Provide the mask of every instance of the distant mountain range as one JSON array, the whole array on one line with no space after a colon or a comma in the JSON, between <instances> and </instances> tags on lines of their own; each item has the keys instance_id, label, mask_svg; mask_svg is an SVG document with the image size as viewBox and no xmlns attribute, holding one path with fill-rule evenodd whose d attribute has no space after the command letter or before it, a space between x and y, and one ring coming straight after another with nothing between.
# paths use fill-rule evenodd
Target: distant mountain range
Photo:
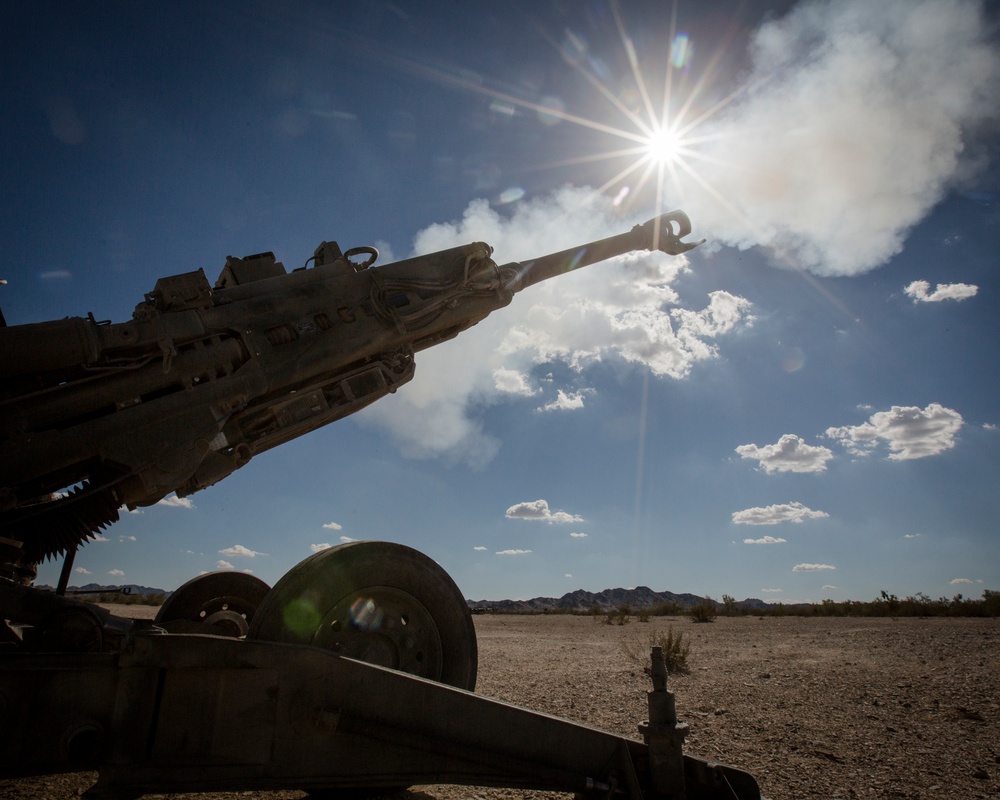
<instances>
[{"instance_id":1,"label":"distant mountain range","mask_svg":"<svg viewBox=\"0 0 1000 800\"><path fill-rule=\"evenodd\" d=\"M559 598L539 597L528 600L467 600L469 607L475 611L515 612L526 613L551 611L586 612L596 607L605 612L626 605L638 610L667 603L674 603L686 609L698 604L706 598L688 593L657 592L644 585L630 589L607 589L596 593L578 589ZM738 607L749 609L765 609L770 605L753 597L736 603Z\"/></svg>"},{"instance_id":2,"label":"distant mountain range","mask_svg":"<svg viewBox=\"0 0 1000 800\"><path fill-rule=\"evenodd\" d=\"M159 594L164 596L168 596L172 593L165 590L133 584L123 585L103 585L95 583L91 583L81 586L70 586L66 591L74 593L87 593L116 592L120 591L124 594L146 596ZM40 585L35 588L54 591L54 587L46 585Z\"/></svg>"},{"instance_id":3,"label":"distant mountain range","mask_svg":"<svg viewBox=\"0 0 1000 800\"><path fill-rule=\"evenodd\" d=\"M488 611L514 613L542 613L547 611L588 612L596 607L603 611L609 611L628 604L635 611L671 602L687 610L706 598L690 593L657 592L644 585L630 589L617 588L594 592L579 589L559 597L538 597L527 600L467 600L468 607L474 611ZM169 596L171 592L161 589L132 584L124 585L106 585L91 583L81 586L70 586L69 591L75 593L98 593L124 590L127 595L157 595ZM748 598L737 602L737 607L750 610L760 610L769 608L773 605L756 598ZM53 590L51 586L39 586L38 588Z\"/></svg>"}]
</instances>

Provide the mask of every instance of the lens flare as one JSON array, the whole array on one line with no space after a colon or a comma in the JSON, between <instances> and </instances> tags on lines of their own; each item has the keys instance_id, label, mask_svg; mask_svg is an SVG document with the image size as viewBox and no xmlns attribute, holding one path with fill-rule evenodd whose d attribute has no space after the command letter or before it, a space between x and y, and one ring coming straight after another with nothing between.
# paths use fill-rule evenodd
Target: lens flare
<instances>
[{"instance_id":1,"label":"lens flare","mask_svg":"<svg viewBox=\"0 0 1000 800\"><path fill-rule=\"evenodd\" d=\"M383 616L383 612L378 607L374 599L368 598L360 597L352 604L350 613L353 626L362 630L371 631L378 630L381 626Z\"/></svg>"},{"instance_id":2,"label":"lens flare","mask_svg":"<svg viewBox=\"0 0 1000 800\"><path fill-rule=\"evenodd\" d=\"M298 598L291 601L282 611L282 617L286 628L300 638L311 638L322 619L322 615L314 605L305 598Z\"/></svg>"}]
</instances>

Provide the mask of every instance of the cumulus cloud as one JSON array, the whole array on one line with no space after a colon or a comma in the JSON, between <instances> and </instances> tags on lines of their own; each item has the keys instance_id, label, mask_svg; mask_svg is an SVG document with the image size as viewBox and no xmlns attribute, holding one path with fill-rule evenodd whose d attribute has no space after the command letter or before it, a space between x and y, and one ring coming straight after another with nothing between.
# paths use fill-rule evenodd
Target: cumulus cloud
<instances>
[{"instance_id":1,"label":"cumulus cloud","mask_svg":"<svg viewBox=\"0 0 1000 800\"><path fill-rule=\"evenodd\" d=\"M930 284L926 281L919 280L911 282L903 291L916 302L938 302L946 300L953 300L960 301L975 296L979 287L975 285L961 283L945 284L938 284L933 292L930 292Z\"/></svg>"},{"instance_id":2,"label":"cumulus cloud","mask_svg":"<svg viewBox=\"0 0 1000 800\"><path fill-rule=\"evenodd\" d=\"M557 392L557 399L535 410L541 412L553 411L576 410L584 408L584 396L585 392L581 391L580 392L568 393L560 389Z\"/></svg>"},{"instance_id":3,"label":"cumulus cloud","mask_svg":"<svg viewBox=\"0 0 1000 800\"><path fill-rule=\"evenodd\" d=\"M573 538L587 538L588 534L584 532L572 532L568 535Z\"/></svg>"},{"instance_id":4,"label":"cumulus cloud","mask_svg":"<svg viewBox=\"0 0 1000 800\"><path fill-rule=\"evenodd\" d=\"M182 498L177 496L176 494L170 494L157 502L156 505L178 508L192 509L195 507L192 500L187 497Z\"/></svg>"},{"instance_id":5,"label":"cumulus cloud","mask_svg":"<svg viewBox=\"0 0 1000 800\"><path fill-rule=\"evenodd\" d=\"M507 556L511 556L524 555L532 553L532 550L528 549L506 549L508 550L497 551L495 555Z\"/></svg>"},{"instance_id":6,"label":"cumulus cloud","mask_svg":"<svg viewBox=\"0 0 1000 800\"><path fill-rule=\"evenodd\" d=\"M321 526L325 529L336 531L342 530L342 525L336 522L332 521Z\"/></svg>"},{"instance_id":7,"label":"cumulus cloud","mask_svg":"<svg viewBox=\"0 0 1000 800\"><path fill-rule=\"evenodd\" d=\"M123 577L125 573L119 569L114 569L110 570L106 573L110 576L119 577Z\"/></svg>"},{"instance_id":8,"label":"cumulus cloud","mask_svg":"<svg viewBox=\"0 0 1000 800\"><path fill-rule=\"evenodd\" d=\"M97 542L108 542L111 540L107 537L103 536L99 534L94 534L91 538L92 541Z\"/></svg>"},{"instance_id":9,"label":"cumulus cloud","mask_svg":"<svg viewBox=\"0 0 1000 800\"><path fill-rule=\"evenodd\" d=\"M133 542L138 541L134 535L119 535L119 542L124 542L128 541Z\"/></svg>"},{"instance_id":10,"label":"cumulus cloud","mask_svg":"<svg viewBox=\"0 0 1000 800\"><path fill-rule=\"evenodd\" d=\"M818 473L826 470L826 462L833 457L832 451L826 447L808 445L799 436L792 434L784 434L776 443L763 446L749 444L738 446L734 451L745 459L759 460L761 468L768 474L779 472Z\"/></svg>"},{"instance_id":11,"label":"cumulus cloud","mask_svg":"<svg viewBox=\"0 0 1000 800\"><path fill-rule=\"evenodd\" d=\"M510 519L517 519L542 521L552 524L560 524L584 521L582 517L562 511L551 511L546 500L541 499L537 500L518 503L508 508L504 515Z\"/></svg>"},{"instance_id":12,"label":"cumulus cloud","mask_svg":"<svg viewBox=\"0 0 1000 800\"><path fill-rule=\"evenodd\" d=\"M83 567L76 567L73 571L79 574L89 575L93 573L92 572Z\"/></svg>"},{"instance_id":13,"label":"cumulus cloud","mask_svg":"<svg viewBox=\"0 0 1000 800\"><path fill-rule=\"evenodd\" d=\"M833 565L802 563L794 566L792 571L795 572L823 571L828 570L834 570L837 568Z\"/></svg>"},{"instance_id":14,"label":"cumulus cloud","mask_svg":"<svg viewBox=\"0 0 1000 800\"><path fill-rule=\"evenodd\" d=\"M311 552L316 553L328 549L333 546L329 543L323 542L325 543L316 543L310 544L310 548Z\"/></svg>"},{"instance_id":15,"label":"cumulus cloud","mask_svg":"<svg viewBox=\"0 0 1000 800\"><path fill-rule=\"evenodd\" d=\"M827 585L823 585L822 589L825 590L835 590L839 587L833 585L825 584Z\"/></svg>"},{"instance_id":16,"label":"cumulus cloud","mask_svg":"<svg viewBox=\"0 0 1000 800\"><path fill-rule=\"evenodd\" d=\"M765 507L755 507L732 513L732 521L736 524L761 525L773 525L788 522L800 524L806 519L815 519L826 518L830 515L825 512L810 509L798 501L786 504L778 504Z\"/></svg>"},{"instance_id":17,"label":"cumulus cloud","mask_svg":"<svg viewBox=\"0 0 1000 800\"><path fill-rule=\"evenodd\" d=\"M570 573L565 573L563 577L566 578L571 578L574 576Z\"/></svg>"},{"instance_id":18,"label":"cumulus cloud","mask_svg":"<svg viewBox=\"0 0 1000 800\"><path fill-rule=\"evenodd\" d=\"M894 406L888 411L877 412L870 417L869 421L857 426L832 427L827 429L826 436L839 441L852 454L862 456L871 454L880 443L886 443L890 451L888 458L892 460L910 460L939 454L955 447L955 438L963 423L963 418L958 412L936 403L930 403L926 408Z\"/></svg>"},{"instance_id":19,"label":"cumulus cloud","mask_svg":"<svg viewBox=\"0 0 1000 800\"><path fill-rule=\"evenodd\" d=\"M918 538L922 536L922 534L918 533L914 534L904 534L903 537L905 539L913 539Z\"/></svg>"},{"instance_id":20,"label":"cumulus cloud","mask_svg":"<svg viewBox=\"0 0 1000 800\"><path fill-rule=\"evenodd\" d=\"M231 563L227 561L221 559L216 562L216 569L221 570L234 570L235 566Z\"/></svg>"},{"instance_id":21,"label":"cumulus cloud","mask_svg":"<svg viewBox=\"0 0 1000 800\"><path fill-rule=\"evenodd\" d=\"M482 467L496 454L500 442L485 429L480 416L483 408L509 398L533 393L528 375L541 364L558 360L579 372L595 362L634 364L666 378L685 378L697 363L717 357L719 337L752 320L747 300L722 291L692 300L690 310L670 284L687 268L687 258L644 252L631 254L532 286L514 298L513 302L453 340L419 353L415 378L400 391L365 409L356 419L390 432L408 457L424 458L440 456ZM522 201L498 213L483 199L470 204L459 221L431 226L416 235L413 253L421 254L483 240L494 247L497 264L521 261L624 231L643 218L623 219L611 200L587 188L565 187L546 197Z\"/></svg>"},{"instance_id":22,"label":"cumulus cloud","mask_svg":"<svg viewBox=\"0 0 1000 800\"><path fill-rule=\"evenodd\" d=\"M518 370L499 367L493 371L494 386L497 391L503 393L528 397L537 394L538 390L531 387L528 375Z\"/></svg>"},{"instance_id":23,"label":"cumulus cloud","mask_svg":"<svg viewBox=\"0 0 1000 800\"><path fill-rule=\"evenodd\" d=\"M242 557L253 558L259 555L266 556L268 554L252 550L242 545L237 544L231 547L218 551L222 555L229 557Z\"/></svg>"},{"instance_id":24,"label":"cumulus cloud","mask_svg":"<svg viewBox=\"0 0 1000 800\"><path fill-rule=\"evenodd\" d=\"M133 514L142 514L143 510L139 508L130 509L125 505L121 505L118 510L120 514L128 513Z\"/></svg>"},{"instance_id":25,"label":"cumulus cloud","mask_svg":"<svg viewBox=\"0 0 1000 800\"><path fill-rule=\"evenodd\" d=\"M769 536L765 536L758 539L752 539L748 538L743 540L743 544L752 544L756 545L763 544L763 545L785 543L788 541L783 538Z\"/></svg>"},{"instance_id":26,"label":"cumulus cloud","mask_svg":"<svg viewBox=\"0 0 1000 800\"><path fill-rule=\"evenodd\" d=\"M786 16L764 23L753 36L751 50L753 65L746 78L747 91L719 115L691 135L713 136L711 145L698 145L709 161L692 161L701 181L683 172L677 201L715 240L742 247L766 245L785 261L823 275L853 275L874 268L899 252L908 233L951 188L966 179L972 159L961 161L978 131L997 115L996 95L1000 92L1000 60L980 3L973 0L816 0L798 3Z\"/></svg>"},{"instance_id":27,"label":"cumulus cloud","mask_svg":"<svg viewBox=\"0 0 1000 800\"><path fill-rule=\"evenodd\" d=\"M949 581L950 585L967 585L974 584L972 580L965 578L956 578Z\"/></svg>"},{"instance_id":28,"label":"cumulus cloud","mask_svg":"<svg viewBox=\"0 0 1000 800\"><path fill-rule=\"evenodd\" d=\"M779 593L783 591L781 588L763 588L760 592L767 593Z\"/></svg>"},{"instance_id":29,"label":"cumulus cloud","mask_svg":"<svg viewBox=\"0 0 1000 800\"><path fill-rule=\"evenodd\" d=\"M475 546L473 549L476 551L480 551L480 552L489 550L488 549L488 548L484 546Z\"/></svg>"},{"instance_id":30,"label":"cumulus cloud","mask_svg":"<svg viewBox=\"0 0 1000 800\"><path fill-rule=\"evenodd\" d=\"M343 535L338 538L341 543L350 543L358 540L355 538Z\"/></svg>"}]
</instances>

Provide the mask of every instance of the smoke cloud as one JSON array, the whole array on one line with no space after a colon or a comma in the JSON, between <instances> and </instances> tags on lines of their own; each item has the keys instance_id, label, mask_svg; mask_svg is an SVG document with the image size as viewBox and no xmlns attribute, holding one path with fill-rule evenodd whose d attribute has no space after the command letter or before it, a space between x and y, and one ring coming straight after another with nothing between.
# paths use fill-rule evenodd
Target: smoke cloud
<instances>
[{"instance_id":1,"label":"smoke cloud","mask_svg":"<svg viewBox=\"0 0 1000 800\"><path fill-rule=\"evenodd\" d=\"M646 252L635 253L530 287L515 297L513 303L448 343L420 352L414 380L399 392L369 407L357 418L390 432L409 457L445 456L478 467L494 458L500 443L484 430L474 411L504 398L536 396L533 407L571 411L584 407L583 392L545 382L544 387L531 382L532 367L557 360L579 372L593 362L609 360L639 364L660 376L684 378L697 362L716 357L716 338L752 320L749 301L721 290L701 299L702 308L684 309L671 283L688 267L686 258ZM499 263L519 261L625 231L642 219L622 219L611 200L588 188L564 187L549 197L519 203L508 216L499 214L484 200L471 202L460 221L433 225L416 235L415 254L431 252L474 241L486 241L495 248L494 259Z\"/></svg>"},{"instance_id":2,"label":"smoke cloud","mask_svg":"<svg viewBox=\"0 0 1000 800\"><path fill-rule=\"evenodd\" d=\"M693 145L707 160L689 159L705 185L680 168L678 205L688 211L712 240L744 248L766 244L783 260L821 275L854 275L872 269L899 252L907 234L951 188L964 179L973 160L970 145L985 122L997 120L1000 85L1000 56L979 3L968 0L839 0L800 3L786 17L764 24L752 37L753 68L745 83L750 89L689 137L714 136L710 145Z\"/></svg>"},{"instance_id":3,"label":"smoke cloud","mask_svg":"<svg viewBox=\"0 0 1000 800\"><path fill-rule=\"evenodd\" d=\"M679 166L667 205L686 209L715 246L767 247L782 261L821 275L855 275L882 264L900 250L907 234L966 173L976 132L997 117L1000 64L979 4L970 0L840 0L803 2L783 18L765 23L751 38L753 67L744 84L752 88L689 134L702 158L687 159L698 178ZM506 308L450 342L420 353L415 379L404 390L369 407L356 419L390 432L408 457L444 457L479 467L493 459L500 443L484 429L476 413L489 404L534 396L534 406L571 412L586 404L578 388L532 379L532 368L557 360L578 371L597 361L633 363L662 377L685 378L697 363L716 356L718 338L753 321L749 302L724 291L691 300L685 309L671 284L687 266L687 260L642 252L531 287ZM623 219L612 202L589 189L566 187L548 197L508 204L502 216L484 200L471 203L460 220L428 227L415 237L414 255L479 240L493 244L497 262L519 261L622 231L643 219Z\"/></svg>"}]
</instances>

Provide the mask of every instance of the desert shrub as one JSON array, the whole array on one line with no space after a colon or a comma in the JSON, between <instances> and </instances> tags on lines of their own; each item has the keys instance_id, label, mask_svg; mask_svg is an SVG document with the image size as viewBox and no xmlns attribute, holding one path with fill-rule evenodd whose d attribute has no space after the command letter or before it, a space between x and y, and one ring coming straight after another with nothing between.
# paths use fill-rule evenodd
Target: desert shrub
<instances>
[{"instance_id":1,"label":"desert shrub","mask_svg":"<svg viewBox=\"0 0 1000 800\"><path fill-rule=\"evenodd\" d=\"M637 618L640 623L649 623L651 616L649 608L641 608L637 613Z\"/></svg>"},{"instance_id":2,"label":"desert shrub","mask_svg":"<svg viewBox=\"0 0 1000 800\"><path fill-rule=\"evenodd\" d=\"M685 673L689 671L688 660L690 653L690 644L684 640L683 632L679 632L675 634L672 627L668 627L666 631L652 631L645 637L623 638L621 642L622 652L628 660L640 666L647 672L651 669L650 652L653 646L659 646L662 650L667 672L671 674L678 673Z\"/></svg>"},{"instance_id":3,"label":"desert shrub","mask_svg":"<svg viewBox=\"0 0 1000 800\"><path fill-rule=\"evenodd\" d=\"M689 614L693 622L700 623L705 623L714 622L717 616L716 603L711 598L707 597L691 607Z\"/></svg>"},{"instance_id":4,"label":"desert shrub","mask_svg":"<svg viewBox=\"0 0 1000 800\"><path fill-rule=\"evenodd\" d=\"M624 625L629 623L632 610L629 605L625 604L615 609L607 611L606 624L613 624Z\"/></svg>"},{"instance_id":5,"label":"desert shrub","mask_svg":"<svg viewBox=\"0 0 1000 800\"><path fill-rule=\"evenodd\" d=\"M679 616L683 614L684 610L683 606L676 602L671 601L667 601L662 603L651 606L648 610L651 616Z\"/></svg>"},{"instance_id":6,"label":"desert shrub","mask_svg":"<svg viewBox=\"0 0 1000 800\"><path fill-rule=\"evenodd\" d=\"M723 614L726 616L735 616L740 613L738 604L734 597L724 593L722 598L723 604Z\"/></svg>"},{"instance_id":7,"label":"desert shrub","mask_svg":"<svg viewBox=\"0 0 1000 800\"><path fill-rule=\"evenodd\" d=\"M162 593L139 594L114 591L105 591L89 594L75 595L73 599L86 603L99 604L138 605L160 606L165 602L166 596Z\"/></svg>"}]
</instances>

